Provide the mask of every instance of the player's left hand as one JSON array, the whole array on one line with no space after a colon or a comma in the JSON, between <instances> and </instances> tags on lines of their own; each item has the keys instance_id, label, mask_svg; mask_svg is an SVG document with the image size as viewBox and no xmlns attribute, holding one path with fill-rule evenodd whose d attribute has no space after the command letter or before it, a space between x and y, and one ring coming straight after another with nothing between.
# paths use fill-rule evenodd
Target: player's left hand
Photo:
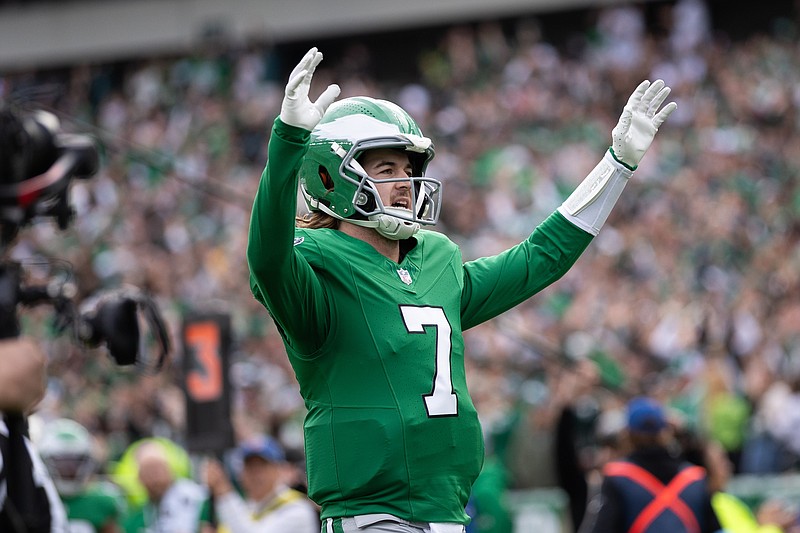
<instances>
[{"instance_id":1,"label":"player's left hand","mask_svg":"<svg viewBox=\"0 0 800 533\"><path fill-rule=\"evenodd\" d=\"M285 95L281 109L280 118L286 124L302 128L311 131L319 122L327 109L340 93L339 85L333 84L329 85L316 101L312 103L309 97L309 92L312 78L316 68L324 56L314 46L305 55L291 73L285 89Z\"/></svg>"},{"instance_id":2,"label":"player's left hand","mask_svg":"<svg viewBox=\"0 0 800 533\"><path fill-rule=\"evenodd\" d=\"M616 160L633 169L637 167L643 156L650 146L658 129L677 107L676 102L670 102L659 111L659 109L672 90L665 85L664 81L659 79L651 84L648 80L643 81L632 94L623 110L618 123L612 131L612 153Z\"/></svg>"}]
</instances>

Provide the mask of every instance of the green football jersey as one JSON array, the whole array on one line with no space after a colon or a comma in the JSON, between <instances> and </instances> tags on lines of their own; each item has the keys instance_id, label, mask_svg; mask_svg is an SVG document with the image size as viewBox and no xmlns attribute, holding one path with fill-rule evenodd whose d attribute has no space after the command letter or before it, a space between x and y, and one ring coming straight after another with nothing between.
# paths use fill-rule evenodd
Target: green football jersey
<instances>
[{"instance_id":1,"label":"green football jersey","mask_svg":"<svg viewBox=\"0 0 800 533\"><path fill-rule=\"evenodd\" d=\"M299 230L296 248L317 272L329 297L331 327L319 351L308 357L289 348L289 355L309 411L304 424L311 497L327 503L322 513L331 516L385 512L400 516L427 517L429 521L464 521L464 516L452 514L452 508L462 512L473 480L482 468L483 445L478 416L466 389L460 309L463 272L457 247L438 233L418 232L416 245L399 265L385 258L369 245L335 230Z\"/></svg>"},{"instance_id":2,"label":"green football jersey","mask_svg":"<svg viewBox=\"0 0 800 533\"><path fill-rule=\"evenodd\" d=\"M110 522L117 523L124 510L124 500L119 490L104 483L93 483L85 491L75 495L60 495L67 512L70 533L97 533L105 525Z\"/></svg>"},{"instance_id":3,"label":"green football jersey","mask_svg":"<svg viewBox=\"0 0 800 533\"><path fill-rule=\"evenodd\" d=\"M478 417L467 390L462 331L492 318L523 301L565 274L592 238L556 213L538 227L526 241L496 256L463 263L459 248L443 234L422 230L413 237L415 243L398 264L386 258L368 244L334 229L294 229L297 170L308 140L308 132L284 125L277 119L270 142L269 159L253 207L248 248L252 293L265 305L280 330L308 411L304 425L310 498L322 506L322 518L386 512L412 521L468 523L465 506L483 463L483 439Z\"/></svg>"}]
</instances>

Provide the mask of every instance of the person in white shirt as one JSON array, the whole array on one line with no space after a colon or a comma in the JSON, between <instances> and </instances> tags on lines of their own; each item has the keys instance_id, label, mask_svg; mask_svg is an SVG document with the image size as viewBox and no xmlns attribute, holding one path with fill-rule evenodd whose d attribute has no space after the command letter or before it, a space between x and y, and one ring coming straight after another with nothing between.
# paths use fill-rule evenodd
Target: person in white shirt
<instances>
[{"instance_id":1,"label":"person in white shirt","mask_svg":"<svg viewBox=\"0 0 800 533\"><path fill-rule=\"evenodd\" d=\"M123 520L123 528L126 533L195 533L203 502L207 499L206 488L190 479L177 477L171 468L165 449L157 441L143 443L136 451L136 461L138 469L138 477L147 492L147 503L141 508L134 511Z\"/></svg>"},{"instance_id":2,"label":"person in white shirt","mask_svg":"<svg viewBox=\"0 0 800 533\"><path fill-rule=\"evenodd\" d=\"M206 482L214 500L214 507L220 531L228 533L318 533L320 529L319 515L316 507L303 493L287 486L285 478L285 454L279 443L271 437L261 436L240 446L238 451L243 462L239 479L244 498L237 492L226 474L221 463L215 460L208 460L205 471Z\"/></svg>"}]
</instances>

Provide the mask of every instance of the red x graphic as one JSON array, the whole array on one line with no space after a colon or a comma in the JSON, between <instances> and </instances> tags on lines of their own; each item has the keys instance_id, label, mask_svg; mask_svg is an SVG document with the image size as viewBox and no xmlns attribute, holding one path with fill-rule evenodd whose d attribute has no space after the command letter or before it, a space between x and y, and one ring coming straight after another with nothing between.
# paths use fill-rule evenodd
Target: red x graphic
<instances>
[{"instance_id":1,"label":"red x graphic","mask_svg":"<svg viewBox=\"0 0 800 533\"><path fill-rule=\"evenodd\" d=\"M644 469L634 464L626 462L610 462L604 469L605 475L626 477L632 480L652 494L654 498L641 512L633 523L628 533L643 533L650 524L661 514L666 510L671 510L683 523L688 532L700 532L700 527L694 514L680 498L680 494L689 484L704 478L705 470L698 466L692 466L683 470L666 485L662 483L654 476Z\"/></svg>"}]
</instances>

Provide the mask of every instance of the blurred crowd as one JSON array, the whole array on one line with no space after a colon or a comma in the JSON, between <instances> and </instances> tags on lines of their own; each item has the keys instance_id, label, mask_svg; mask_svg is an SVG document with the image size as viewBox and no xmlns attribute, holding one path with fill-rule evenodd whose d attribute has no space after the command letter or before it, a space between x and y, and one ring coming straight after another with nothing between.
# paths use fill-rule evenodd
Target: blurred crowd
<instances>
[{"instance_id":1,"label":"blurred crowd","mask_svg":"<svg viewBox=\"0 0 800 533\"><path fill-rule=\"evenodd\" d=\"M800 53L797 12L775 21L771 28L734 41L716 27L703 0L683 0L662 6L654 23L640 4L594 10L557 42L546 41L541 21L534 18L453 26L430 43L416 43L414 66L391 71L379 49L353 41L337 56L326 53L324 67L315 77L316 93L333 81L342 87L342 97L364 94L393 100L412 114L437 147L428 174L444 181L444 208L438 229L460 244L466 260L495 253L525 238L591 170L610 143L610 132L629 93L642 79L665 79L678 106L635 174L604 229L571 271L553 287L495 320L466 332L469 383L493 452L506 464L511 489L555 485L557 474L546 458L556 452L555 427L567 407L575 413L577 456L588 472L602 459L599 442L620 429L619 411L629 397L645 392L666 404L681 425L722 445L736 473L771 474L795 471L800 460L800 182L796 178L800 163ZM298 59L260 42L227 48L211 43L193 55L0 75L0 97L54 110L66 128L94 133L102 145L102 168L93 179L74 183L71 196L78 216L66 232L41 223L23 231L12 250L14 258L57 257L71 263L82 296L127 282L145 289L155 296L177 341L187 312L213 310L231 314L235 335L231 370L234 426L240 440L265 432L277 436L287 448L302 451L302 402L274 325L250 294L244 254L250 205L265 161L268 130L279 111L287 67ZM63 337L49 337L52 381L40 417L71 417L90 429L110 462L139 437L158 436L181 443L185 428L179 341L169 369L156 376L140 376L115 368L97 352L82 350ZM47 327L26 318L29 329Z\"/></svg>"}]
</instances>

